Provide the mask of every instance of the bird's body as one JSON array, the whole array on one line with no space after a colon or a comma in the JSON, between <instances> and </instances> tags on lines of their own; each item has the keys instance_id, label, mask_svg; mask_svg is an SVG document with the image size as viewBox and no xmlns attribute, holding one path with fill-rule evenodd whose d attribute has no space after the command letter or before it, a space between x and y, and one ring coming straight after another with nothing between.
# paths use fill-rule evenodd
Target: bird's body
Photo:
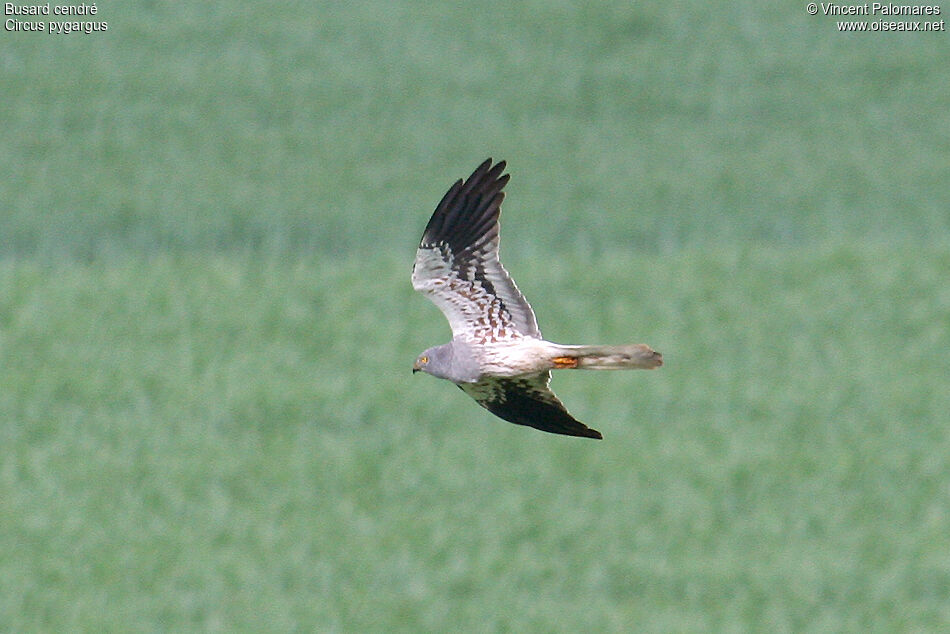
<instances>
[{"instance_id":1,"label":"bird's body","mask_svg":"<svg viewBox=\"0 0 950 634\"><path fill-rule=\"evenodd\" d=\"M506 164L502 161L493 167L489 158L465 181L458 180L440 202L426 228L416 256L412 277L413 287L427 296L443 311L452 326L453 340L422 352L412 369L454 382L481 405L503 419L553 433L601 439L601 434L573 418L549 388L551 369L654 369L662 364L662 356L643 344L612 346L563 345L543 340L533 311L498 259L498 219L508 175L502 175Z\"/></svg>"},{"instance_id":2,"label":"bird's body","mask_svg":"<svg viewBox=\"0 0 950 634\"><path fill-rule=\"evenodd\" d=\"M487 344L482 348L480 356L482 375L489 377L512 377L547 371L555 368L552 359L551 343L539 338L531 337L523 337Z\"/></svg>"}]
</instances>

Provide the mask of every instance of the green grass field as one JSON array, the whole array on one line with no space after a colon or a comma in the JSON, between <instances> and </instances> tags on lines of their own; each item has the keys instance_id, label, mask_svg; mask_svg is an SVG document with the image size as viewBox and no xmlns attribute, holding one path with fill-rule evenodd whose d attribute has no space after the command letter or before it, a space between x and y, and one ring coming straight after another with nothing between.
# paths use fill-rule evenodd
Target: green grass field
<instances>
[{"instance_id":1,"label":"green grass field","mask_svg":"<svg viewBox=\"0 0 950 634\"><path fill-rule=\"evenodd\" d=\"M950 73L946 33L838 33L831 18L757 4L487 3L456 8L425 4L273 5L127 2L98 7L107 33L64 36L0 33L0 368L0 631L653 631L943 631L950 625ZM488 156L508 159L512 176L503 216L502 258L535 308L546 337L568 343L647 342L665 354L659 372L556 374L553 387L576 416L605 434L600 442L544 434L495 419L449 384L409 372L417 352L450 336L442 315L410 287L408 276L418 236L445 188Z\"/></svg>"}]
</instances>

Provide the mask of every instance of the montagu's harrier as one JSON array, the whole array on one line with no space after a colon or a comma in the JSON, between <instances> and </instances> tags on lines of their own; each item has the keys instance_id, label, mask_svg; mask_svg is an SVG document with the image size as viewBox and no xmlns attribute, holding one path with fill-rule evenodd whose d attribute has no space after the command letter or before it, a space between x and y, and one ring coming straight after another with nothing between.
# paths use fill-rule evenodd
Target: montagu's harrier
<instances>
[{"instance_id":1,"label":"montagu's harrier","mask_svg":"<svg viewBox=\"0 0 950 634\"><path fill-rule=\"evenodd\" d=\"M549 387L552 369L652 369L662 365L662 356L646 345L563 345L543 340L533 310L499 261L499 217L504 187L509 179L503 161L493 165L489 158L466 179L457 181L442 198L425 229L415 260L412 275L413 287L431 299L447 317L454 335L451 342L427 349L416 359L412 372L422 371L455 383L482 406L506 421L552 433L601 439L602 435L571 416Z\"/></svg>"}]
</instances>

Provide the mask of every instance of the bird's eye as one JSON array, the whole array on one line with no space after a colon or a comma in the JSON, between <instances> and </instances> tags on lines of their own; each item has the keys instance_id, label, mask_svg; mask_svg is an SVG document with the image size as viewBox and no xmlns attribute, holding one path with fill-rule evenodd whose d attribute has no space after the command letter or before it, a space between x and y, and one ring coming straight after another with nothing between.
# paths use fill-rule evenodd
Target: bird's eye
<instances>
[{"instance_id":1,"label":"bird's eye","mask_svg":"<svg viewBox=\"0 0 950 634\"><path fill-rule=\"evenodd\" d=\"M427 364L429 360L427 356L422 356L420 359L420 363L425 364Z\"/></svg>"}]
</instances>

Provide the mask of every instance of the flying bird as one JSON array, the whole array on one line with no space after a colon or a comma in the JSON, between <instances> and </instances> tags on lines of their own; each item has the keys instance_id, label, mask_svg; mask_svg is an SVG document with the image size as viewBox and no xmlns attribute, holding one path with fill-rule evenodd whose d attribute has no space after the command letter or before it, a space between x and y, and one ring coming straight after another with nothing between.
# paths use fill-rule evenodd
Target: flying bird
<instances>
[{"instance_id":1,"label":"flying bird","mask_svg":"<svg viewBox=\"0 0 950 634\"><path fill-rule=\"evenodd\" d=\"M494 165L489 157L465 180L458 180L443 197L425 228L415 259L412 274L412 286L435 303L448 319L453 335L451 342L429 348L420 354L413 365L413 373L421 371L453 382L488 411L507 421L556 434L602 439L601 433L574 419L549 387L552 369L653 369L662 365L662 355L644 344L618 345L565 345L543 340L533 309L499 261L499 214L508 177L504 160Z\"/></svg>"}]
</instances>

